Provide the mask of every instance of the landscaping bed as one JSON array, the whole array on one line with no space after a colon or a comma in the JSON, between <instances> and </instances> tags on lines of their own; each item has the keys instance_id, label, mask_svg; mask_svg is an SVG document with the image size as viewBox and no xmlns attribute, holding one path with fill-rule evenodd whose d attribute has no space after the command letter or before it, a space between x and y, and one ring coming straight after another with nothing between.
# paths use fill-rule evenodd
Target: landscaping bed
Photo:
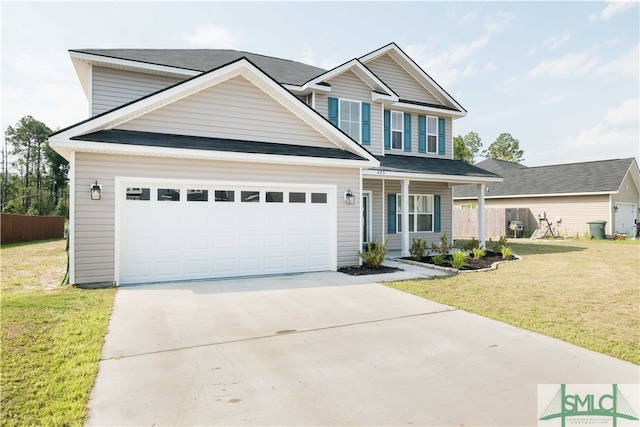
<instances>
[{"instance_id":1,"label":"landscaping bed","mask_svg":"<svg viewBox=\"0 0 640 427\"><path fill-rule=\"evenodd\" d=\"M501 253L490 251L486 251L486 254L481 258L476 259L472 257L468 257L466 260L466 265L458 269L460 271L471 271L487 269L491 268L494 263L498 262L518 260L516 256L510 256L504 259ZM412 261L415 263L427 264L431 267L442 267L453 268L452 263L452 256L451 255L444 257L444 263L437 264L431 256L425 256L419 261L409 257L400 258L400 260L407 261Z\"/></svg>"},{"instance_id":2,"label":"landscaping bed","mask_svg":"<svg viewBox=\"0 0 640 427\"><path fill-rule=\"evenodd\" d=\"M402 271L401 269L392 267L382 266L374 268L364 265L361 266L351 266L339 268L338 272L354 276L377 274L394 273L392 272Z\"/></svg>"}]
</instances>

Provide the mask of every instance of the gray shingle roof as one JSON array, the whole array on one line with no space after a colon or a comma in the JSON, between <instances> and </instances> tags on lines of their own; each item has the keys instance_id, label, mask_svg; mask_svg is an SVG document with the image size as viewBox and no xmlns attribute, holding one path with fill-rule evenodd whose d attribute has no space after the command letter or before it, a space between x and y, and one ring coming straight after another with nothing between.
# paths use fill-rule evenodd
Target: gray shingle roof
<instances>
[{"instance_id":1,"label":"gray shingle roof","mask_svg":"<svg viewBox=\"0 0 640 427\"><path fill-rule=\"evenodd\" d=\"M349 160L366 160L365 158L345 150L319 147L241 140L180 135L124 130L103 130L71 138L74 140L148 146L215 151L293 156L312 157Z\"/></svg>"},{"instance_id":2,"label":"gray shingle roof","mask_svg":"<svg viewBox=\"0 0 640 427\"><path fill-rule=\"evenodd\" d=\"M532 167L512 163L493 160L486 160L476 165L499 174L503 177L503 183L487 183L487 197L540 195L553 194L577 194L617 192L634 160L633 158L577 163ZM475 186L466 185L453 188L454 198L477 198L477 190Z\"/></svg>"},{"instance_id":3,"label":"gray shingle roof","mask_svg":"<svg viewBox=\"0 0 640 427\"><path fill-rule=\"evenodd\" d=\"M245 57L252 62L272 78L281 84L301 85L315 77L326 72L324 69L294 61L282 59L240 51L224 49L73 49L72 52L76 52L141 62L151 64L167 66L203 72L211 70Z\"/></svg>"},{"instance_id":4,"label":"gray shingle roof","mask_svg":"<svg viewBox=\"0 0 640 427\"><path fill-rule=\"evenodd\" d=\"M392 155L388 154L384 156L376 156L380 163L380 167L374 169L379 170L398 172L437 175L450 175L471 177L500 178L497 174L459 160L398 155Z\"/></svg>"}]
</instances>

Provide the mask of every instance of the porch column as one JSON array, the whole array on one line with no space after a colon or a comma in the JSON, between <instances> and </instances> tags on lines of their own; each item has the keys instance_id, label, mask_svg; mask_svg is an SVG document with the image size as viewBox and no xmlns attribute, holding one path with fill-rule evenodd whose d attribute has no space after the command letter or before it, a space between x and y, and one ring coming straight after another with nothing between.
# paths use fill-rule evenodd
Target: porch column
<instances>
[{"instance_id":1,"label":"porch column","mask_svg":"<svg viewBox=\"0 0 640 427\"><path fill-rule=\"evenodd\" d=\"M483 184L477 184L478 196L478 239L480 243L480 247L486 248L485 235L485 190L486 184L482 183Z\"/></svg>"},{"instance_id":2,"label":"porch column","mask_svg":"<svg viewBox=\"0 0 640 427\"><path fill-rule=\"evenodd\" d=\"M409 196L409 180L403 180L402 183L401 193L402 199L402 216L401 220L402 222L402 249L401 256L406 257L410 255L409 250L409 204L408 200Z\"/></svg>"}]
</instances>

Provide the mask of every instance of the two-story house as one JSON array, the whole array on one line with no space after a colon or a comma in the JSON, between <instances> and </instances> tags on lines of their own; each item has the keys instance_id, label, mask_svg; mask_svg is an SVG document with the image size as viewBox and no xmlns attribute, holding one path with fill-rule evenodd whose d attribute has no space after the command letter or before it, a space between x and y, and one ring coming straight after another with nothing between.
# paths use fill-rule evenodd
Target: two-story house
<instances>
[{"instance_id":1,"label":"two-story house","mask_svg":"<svg viewBox=\"0 0 640 427\"><path fill-rule=\"evenodd\" d=\"M436 243L444 232L452 236L452 186L475 183L482 203L485 183L500 181L500 176L452 158L452 122L467 112L396 45L392 43L328 71L302 63L231 50L74 49L69 53L89 102L89 118L51 135L49 144L70 162L70 279L73 284L104 283L122 284L334 270L342 266L357 265L363 243L389 236L389 248L408 254L410 238L419 236Z\"/></svg>"}]
</instances>

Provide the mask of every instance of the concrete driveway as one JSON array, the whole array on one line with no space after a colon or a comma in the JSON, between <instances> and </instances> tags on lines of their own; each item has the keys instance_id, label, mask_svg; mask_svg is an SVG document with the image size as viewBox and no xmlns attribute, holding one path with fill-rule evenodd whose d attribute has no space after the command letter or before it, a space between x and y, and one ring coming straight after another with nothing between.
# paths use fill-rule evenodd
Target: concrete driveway
<instances>
[{"instance_id":1,"label":"concrete driveway","mask_svg":"<svg viewBox=\"0 0 640 427\"><path fill-rule=\"evenodd\" d=\"M539 414L536 385L548 383L639 383L638 366L372 283L373 276L354 278L338 273L320 273L267 278L151 285L119 288L96 382L91 395L87 425L450 425L536 425Z\"/></svg>"}]
</instances>

